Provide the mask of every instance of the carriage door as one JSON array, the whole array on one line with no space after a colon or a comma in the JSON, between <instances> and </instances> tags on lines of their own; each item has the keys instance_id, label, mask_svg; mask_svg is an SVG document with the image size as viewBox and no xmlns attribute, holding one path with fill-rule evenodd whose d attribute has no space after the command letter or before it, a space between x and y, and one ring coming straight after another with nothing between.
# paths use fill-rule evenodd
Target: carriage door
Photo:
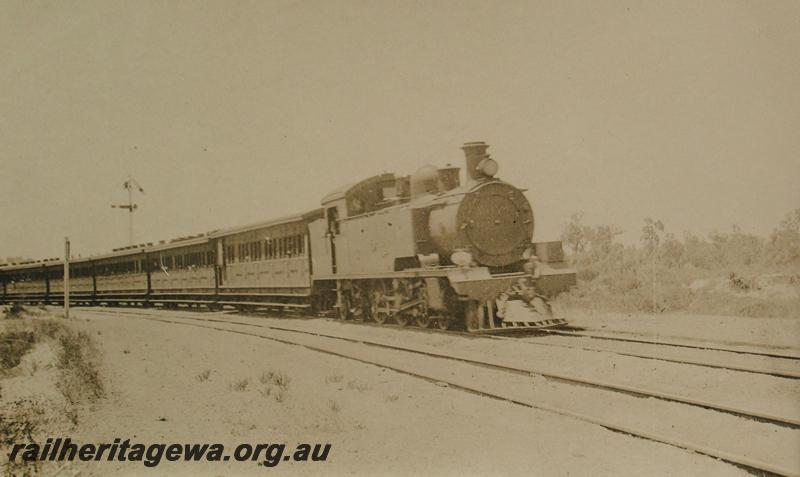
<instances>
[{"instance_id":1,"label":"carriage door","mask_svg":"<svg viewBox=\"0 0 800 477\"><path fill-rule=\"evenodd\" d=\"M339 226L339 216L337 207L330 207L326 210L327 230L326 234L328 238L330 246L331 266L332 274L337 272L335 242L335 236L339 235L340 231Z\"/></svg>"}]
</instances>

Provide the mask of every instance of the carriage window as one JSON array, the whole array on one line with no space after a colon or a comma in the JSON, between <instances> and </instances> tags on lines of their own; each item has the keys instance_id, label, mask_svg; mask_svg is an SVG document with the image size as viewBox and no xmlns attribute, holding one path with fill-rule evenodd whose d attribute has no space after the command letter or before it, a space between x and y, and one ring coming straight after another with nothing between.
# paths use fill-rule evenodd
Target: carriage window
<instances>
[{"instance_id":1,"label":"carriage window","mask_svg":"<svg viewBox=\"0 0 800 477\"><path fill-rule=\"evenodd\" d=\"M304 247L305 249L305 242L304 237L305 236L302 235L298 236L299 241L298 254L302 256L305 252Z\"/></svg>"}]
</instances>

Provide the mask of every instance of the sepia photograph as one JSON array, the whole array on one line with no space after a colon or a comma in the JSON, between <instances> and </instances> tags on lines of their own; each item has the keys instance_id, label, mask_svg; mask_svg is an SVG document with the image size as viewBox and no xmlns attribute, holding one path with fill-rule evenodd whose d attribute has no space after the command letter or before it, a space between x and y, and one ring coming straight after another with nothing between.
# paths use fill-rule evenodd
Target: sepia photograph
<instances>
[{"instance_id":1,"label":"sepia photograph","mask_svg":"<svg viewBox=\"0 0 800 477\"><path fill-rule=\"evenodd\" d=\"M800 477L800 4L795 0L428 0L0 0L0 477L209 476L639 476Z\"/></svg>"}]
</instances>

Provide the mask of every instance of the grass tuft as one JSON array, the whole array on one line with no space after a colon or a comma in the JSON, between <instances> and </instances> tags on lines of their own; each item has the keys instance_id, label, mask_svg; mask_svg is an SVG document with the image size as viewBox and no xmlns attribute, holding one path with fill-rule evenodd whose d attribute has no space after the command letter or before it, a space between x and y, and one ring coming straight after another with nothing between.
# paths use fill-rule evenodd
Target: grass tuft
<instances>
[{"instance_id":1,"label":"grass tuft","mask_svg":"<svg viewBox=\"0 0 800 477\"><path fill-rule=\"evenodd\" d=\"M262 396L267 397L271 396L278 402L283 402L286 398L288 394L288 389L291 379L285 372L271 370L267 372L263 372L259 377L259 381L264 387L258 391Z\"/></svg>"},{"instance_id":2,"label":"grass tuft","mask_svg":"<svg viewBox=\"0 0 800 477\"><path fill-rule=\"evenodd\" d=\"M207 369L197 375L196 378L199 382L204 382L208 380L210 376L211 372L211 369Z\"/></svg>"},{"instance_id":3,"label":"grass tuft","mask_svg":"<svg viewBox=\"0 0 800 477\"><path fill-rule=\"evenodd\" d=\"M259 380L262 384L271 384L283 388L287 388L291 380L287 374L281 371L273 371L271 370L260 375Z\"/></svg>"},{"instance_id":4,"label":"grass tuft","mask_svg":"<svg viewBox=\"0 0 800 477\"><path fill-rule=\"evenodd\" d=\"M245 391L248 387L250 383L250 379L249 378L246 378L239 380L229 385L229 389L233 390L234 391L241 392Z\"/></svg>"},{"instance_id":5,"label":"grass tuft","mask_svg":"<svg viewBox=\"0 0 800 477\"><path fill-rule=\"evenodd\" d=\"M363 392L369 389L370 387L368 383L362 382L358 380L349 380L346 385L348 389L355 390L359 390L357 391Z\"/></svg>"},{"instance_id":6,"label":"grass tuft","mask_svg":"<svg viewBox=\"0 0 800 477\"><path fill-rule=\"evenodd\" d=\"M343 375L337 375L330 375L325 378L326 385L327 384L334 383L338 383L342 382L343 378L344 378Z\"/></svg>"}]
</instances>

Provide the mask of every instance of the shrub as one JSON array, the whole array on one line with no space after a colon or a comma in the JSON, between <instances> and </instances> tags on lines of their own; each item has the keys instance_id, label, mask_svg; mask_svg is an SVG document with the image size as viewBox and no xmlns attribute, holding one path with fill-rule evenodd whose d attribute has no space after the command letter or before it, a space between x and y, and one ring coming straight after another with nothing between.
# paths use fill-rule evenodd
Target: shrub
<instances>
[{"instance_id":1,"label":"shrub","mask_svg":"<svg viewBox=\"0 0 800 477\"><path fill-rule=\"evenodd\" d=\"M103 383L95 360L98 352L88 334L82 331L76 332L65 327L58 338L61 347L58 353L58 360L57 365L61 372L57 386L61 392L70 403L76 403L86 399L98 399L105 395Z\"/></svg>"},{"instance_id":2,"label":"shrub","mask_svg":"<svg viewBox=\"0 0 800 477\"><path fill-rule=\"evenodd\" d=\"M22 318L24 313L27 311L20 303L14 302L9 306L4 309L4 314L7 319L18 319Z\"/></svg>"},{"instance_id":3,"label":"shrub","mask_svg":"<svg viewBox=\"0 0 800 477\"><path fill-rule=\"evenodd\" d=\"M0 364L3 368L7 369L15 367L20 363L22 356L32 348L36 340L35 335L32 331L8 331L0 334Z\"/></svg>"},{"instance_id":4,"label":"shrub","mask_svg":"<svg viewBox=\"0 0 800 477\"><path fill-rule=\"evenodd\" d=\"M734 225L730 232L713 232L703 239L687 232L682 240L668 232L661 220L645 219L639 245L625 245L615 242L622 229L608 225L589 226L582 223L583 214L573 214L560 237L571 254L567 257L577 273L578 285L558 298L557 304L599 310L631 312L638 311L693 311L751 316L791 316L791 298L781 297L769 300L752 296L715 297L714 290L696 288L691 285L700 278L717 280L729 276L730 295L759 289L755 280L743 278L740 273L749 271L755 273L793 271L800 262L800 208L786 216L768 240L743 232Z\"/></svg>"}]
</instances>

